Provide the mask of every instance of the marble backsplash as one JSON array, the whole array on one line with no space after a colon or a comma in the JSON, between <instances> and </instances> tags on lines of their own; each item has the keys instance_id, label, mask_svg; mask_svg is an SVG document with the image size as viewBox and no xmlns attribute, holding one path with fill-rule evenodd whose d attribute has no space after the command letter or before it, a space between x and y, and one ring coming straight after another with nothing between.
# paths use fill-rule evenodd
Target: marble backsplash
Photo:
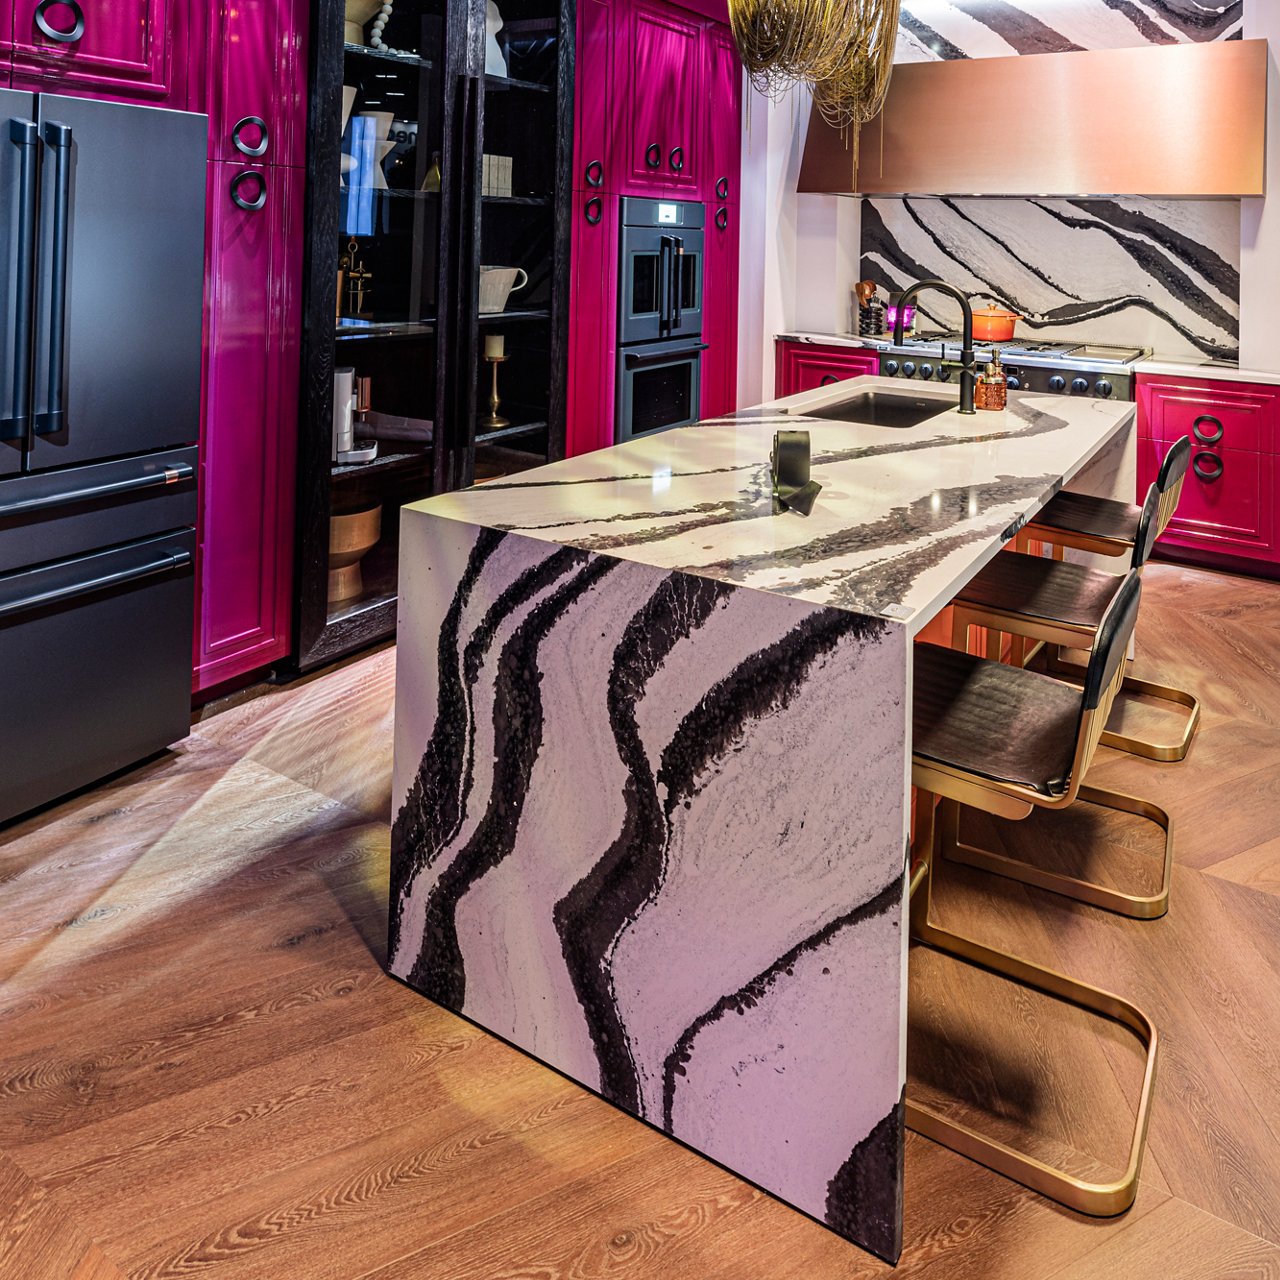
<instances>
[{"instance_id":1,"label":"marble backsplash","mask_svg":"<svg viewBox=\"0 0 1280 1280\"><path fill-rule=\"evenodd\" d=\"M920 278L940 277L982 300L989 299L1024 315L1017 334L1030 338L1073 338L1097 343L1148 347L1165 357L1239 358L1240 229L1238 200L921 198L867 198L862 201L861 275L895 291ZM920 328L958 327L959 310L938 294L921 299Z\"/></svg>"},{"instance_id":2,"label":"marble backsplash","mask_svg":"<svg viewBox=\"0 0 1280 1280\"><path fill-rule=\"evenodd\" d=\"M1002 56L1237 38L1241 38L1244 0L1079 0L902 0L895 62ZM1251 0L1255 3L1273 3L1277 0Z\"/></svg>"}]
</instances>

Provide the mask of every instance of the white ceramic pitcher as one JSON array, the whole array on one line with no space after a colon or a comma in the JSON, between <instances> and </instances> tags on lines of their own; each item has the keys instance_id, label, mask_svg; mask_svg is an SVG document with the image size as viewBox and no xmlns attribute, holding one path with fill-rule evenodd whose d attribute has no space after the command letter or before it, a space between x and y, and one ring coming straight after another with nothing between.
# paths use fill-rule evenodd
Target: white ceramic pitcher
<instances>
[{"instance_id":1,"label":"white ceramic pitcher","mask_svg":"<svg viewBox=\"0 0 1280 1280\"><path fill-rule=\"evenodd\" d=\"M479 289L479 313L486 314L502 312L505 308L510 294L524 287L528 282L528 275L523 269L488 266L481 265L479 269L480 274ZM517 276L522 278L516 283Z\"/></svg>"}]
</instances>

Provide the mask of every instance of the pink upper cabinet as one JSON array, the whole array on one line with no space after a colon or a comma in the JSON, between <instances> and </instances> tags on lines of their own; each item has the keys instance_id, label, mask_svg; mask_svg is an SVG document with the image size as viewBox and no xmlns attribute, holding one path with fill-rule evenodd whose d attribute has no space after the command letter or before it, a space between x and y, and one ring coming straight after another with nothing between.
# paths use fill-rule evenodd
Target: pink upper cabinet
<instances>
[{"instance_id":1,"label":"pink upper cabinet","mask_svg":"<svg viewBox=\"0 0 1280 1280\"><path fill-rule=\"evenodd\" d=\"M177 0L12 0L12 37L15 78L25 86L74 92L97 90L105 96L135 97L142 101L169 100L173 67L171 21Z\"/></svg>"},{"instance_id":2,"label":"pink upper cabinet","mask_svg":"<svg viewBox=\"0 0 1280 1280\"><path fill-rule=\"evenodd\" d=\"M218 0L210 6L209 23L210 50L207 110L210 116L210 154L212 158L262 164L299 166L305 164L308 5L302 0Z\"/></svg>"},{"instance_id":3,"label":"pink upper cabinet","mask_svg":"<svg viewBox=\"0 0 1280 1280\"><path fill-rule=\"evenodd\" d=\"M717 22L707 26L705 38L707 74L707 147L702 198L715 206L740 203L740 164L742 136L741 113L742 66L729 28Z\"/></svg>"},{"instance_id":4,"label":"pink upper cabinet","mask_svg":"<svg viewBox=\"0 0 1280 1280\"><path fill-rule=\"evenodd\" d=\"M666 194L697 198L700 194L705 95L703 91L704 61L702 39L704 23L685 11L660 0L633 0L627 19L628 39L617 41L616 63L620 82L626 86L617 123L622 155L614 154L624 191L633 194Z\"/></svg>"},{"instance_id":5,"label":"pink upper cabinet","mask_svg":"<svg viewBox=\"0 0 1280 1280\"><path fill-rule=\"evenodd\" d=\"M611 163L610 108L617 106L613 84L613 26L618 10L613 0L579 0L577 11L577 33L575 87L575 148L572 186L576 190L615 191L618 180Z\"/></svg>"}]
</instances>

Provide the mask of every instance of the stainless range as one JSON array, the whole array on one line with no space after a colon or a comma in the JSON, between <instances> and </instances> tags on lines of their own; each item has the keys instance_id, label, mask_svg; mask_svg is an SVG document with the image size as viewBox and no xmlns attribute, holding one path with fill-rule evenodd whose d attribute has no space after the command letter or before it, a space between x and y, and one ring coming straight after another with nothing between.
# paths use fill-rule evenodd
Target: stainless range
<instances>
[{"instance_id":1,"label":"stainless range","mask_svg":"<svg viewBox=\"0 0 1280 1280\"><path fill-rule=\"evenodd\" d=\"M975 356L979 373L998 348L1007 378L1009 389L1126 400L1134 399L1133 364L1151 355L1150 349L1103 346L1069 341L1041 342L1016 339L999 343L975 342ZM948 382L959 377L961 340L958 334L906 338L901 345L895 345L890 334L878 339L864 339L864 344L879 351L879 371L882 376Z\"/></svg>"}]
</instances>

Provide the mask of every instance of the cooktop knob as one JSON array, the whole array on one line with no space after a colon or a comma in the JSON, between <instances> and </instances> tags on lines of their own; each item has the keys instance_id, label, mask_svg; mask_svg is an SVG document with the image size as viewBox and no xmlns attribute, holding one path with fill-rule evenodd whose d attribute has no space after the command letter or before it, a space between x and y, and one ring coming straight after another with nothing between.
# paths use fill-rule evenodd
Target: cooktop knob
<instances>
[{"instance_id":1,"label":"cooktop knob","mask_svg":"<svg viewBox=\"0 0 1280 1280\"><path fill-rule=\"evenodd\" d=\"M939 380L944 382L949 381L952 375L952 369L945 365L940 365L937 371L937 376Z\"/></svg>"},{"instance_id":2,"label":"cooktop knob","mask_svg":"<svg viewBox=\"0 0 1280 1280\"><path fill-rule=\"evenodd\" d=\"M1095 385L1095 391L1097 395L1104 398L1109 397L1113 394L1113 386L1107 379L1099 379Z\"/></svg>"},{"instance_id":3,"label":"cooktop knob","mask_svg":"<svg viewBox=\"0 0 1280 1280\"><path fill-rule=\"evenodd\" d=\"M898 361L894 359L888 359L884 361L883 368L884 374L888 376L894 376L898 373L899 367Z\"/></svg>"},{"instance_id":4,"label":"cooktop knob","mask_svg":"<svg viewBox=\"0 0 1280 1280\"><path fill-rule=\"evenodd\" d=\"M1089 383L1084 377L1075 377L1072 382L1072 391L1076 393L1086 393L1089 389Z\"/></svg>"},{"instance_id":5,"label":"cooktop knob","mask_svg":"<svg viewBox=\"0 0 1280 1280\"><path fill-rule=\"evenodd\" d=\"M925 379L930 379L934 373L934 367L930 364L924 363L919 366L920 376Z\"/></svg>"},{"instance_id":6,"label":"cooktop knob","mask_svg":"<svg viewBox=\"0 0 1280 1280\"><path fill-rule=\"evenodd\" d=\"M1016 376L1007 376L1006 381L1007 390L1015 391L1021 389L1021 379Z\"/></svg>"},{"instance_id":7,"label":"cooktop knob","mask_svg":"<svg viewBox=\"0 0 1280 1280\"><path fill-rule=\"evenodd\" d=\"M908 377L914 376L916 371L916 366L914 362L910 361L904 361L901 366L903 374Z\"/></svg>"},{"instance_id":8,"label":"cooktop knob","mask_svg":"<svg viewBox=\"0 0 1280 1280\"><path fill-rule=\"evenodd\" d=\"M1051 392L1060 393L1064 391L1066 387L1066 383L1065 378L1060 375L1053 375L1049 380L1048 387Z\"/></svg>"}]
</instances>

